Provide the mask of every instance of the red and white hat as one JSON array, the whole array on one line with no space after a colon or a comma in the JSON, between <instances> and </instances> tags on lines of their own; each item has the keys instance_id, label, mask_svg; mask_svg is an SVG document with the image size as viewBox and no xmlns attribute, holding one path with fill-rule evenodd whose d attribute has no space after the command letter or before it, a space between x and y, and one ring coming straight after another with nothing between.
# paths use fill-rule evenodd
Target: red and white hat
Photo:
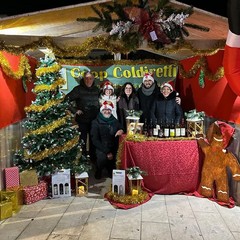
<instances>
[{"instance_id":1,"label":"red and white hat","mask_svg":"<svg viewBox=\"0 0 240 240\"><path fill-rule=\"evenodd\" d=\"M166 82L167 83L163 83L161 86L161 90L163 87L168 87L172 92L173 90L173 89L172 85Z\"/></svg>"},{"instance_id":2,"label":"red and white hat","mask_svg":"<svg viewBox=\"0 0 240 240\"><path fill-rule=\"evenodd\" d=\"M111 82L110 81L106 81L103 86L103 92L108 89L113 91L114 93L114 89Z\"/></svg>"},{"instance_id":3,"label":"red and white hat","mask_svg":"<svg viewBox=\"0 0 240 240\"><path fill-rule=\"evenodd\" d=\"M101 113L104 109L108 109L112 111L114 107L113 103L110 101L104 101L100 109Z\"/></svg>"},{"instance_id":4,"label":"red and white hat","mask_svg":"<svg viewBox=\"0 0 240 240\"><path fill-rule=\"evenodd\" d=\"M143 77L143 82L146 80L150 80L154 82L153 74L151 73L145 73Z\"/></svg>"}]
</instances>

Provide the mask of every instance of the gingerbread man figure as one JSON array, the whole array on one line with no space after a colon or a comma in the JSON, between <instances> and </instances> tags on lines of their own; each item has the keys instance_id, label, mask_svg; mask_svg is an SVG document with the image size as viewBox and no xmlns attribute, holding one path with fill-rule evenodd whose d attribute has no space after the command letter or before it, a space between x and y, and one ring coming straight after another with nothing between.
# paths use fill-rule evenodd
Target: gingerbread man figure
<instances>
[{"instance_id":1,"label":"gingerbread man figure","mask_svg":"<svg viewBox=\"0 0 240 240\"><path fill-rule=\"evenodd\" d=\"M220 121L216 121L210 125L207 134L207 138L208 142L202 137L198 138L198 143L202 150L205 156L204 159L201 176L200 193L204 196L211 198L216 194L217 200L223 202L229 202L229 192L227 172L227 167L229 167L232 173L232 175L235 181L240 181L240 165L236 157L231 153L227 152L226 148L229 144L231 139L234 132L234 128L228 124Z\"/></svg>"}]
</instances>

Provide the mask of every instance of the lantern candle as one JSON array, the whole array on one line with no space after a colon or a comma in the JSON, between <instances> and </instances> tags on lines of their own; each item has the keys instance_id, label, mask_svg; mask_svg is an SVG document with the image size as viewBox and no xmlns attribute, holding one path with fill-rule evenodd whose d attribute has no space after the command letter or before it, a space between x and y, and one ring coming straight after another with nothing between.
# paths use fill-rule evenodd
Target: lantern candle
<instances>
[{"instance_id":1,"label":"lantern candle","mask_svg":"<svg viewBox=\"0 0 240 240\"><path fill-rule=\"evenodd\" d=\"M79 194L84 194L85 192L84 186L79 186L78 189Z\"/></svg>"},{"instance_id":2,"label":"lantern candle","mask_svg":"<svg viewBox=\"0 0 240 240\"><path fill-rule=\"evenodd\" d=\"M133 189L132 192L132 196L138 195L138 190L137 189Z\"/></svg>"}]
</instances>

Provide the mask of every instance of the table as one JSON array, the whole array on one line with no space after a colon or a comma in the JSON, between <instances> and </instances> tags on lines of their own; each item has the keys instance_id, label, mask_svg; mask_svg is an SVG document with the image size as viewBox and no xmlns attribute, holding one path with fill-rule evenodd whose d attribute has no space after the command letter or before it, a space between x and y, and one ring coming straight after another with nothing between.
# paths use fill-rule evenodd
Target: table
<instances>
[{"instance_id":1,"label":"table","mask_svg":"<svg viewBox=\"0 0 240 240\"><path fill-rule=\"evenodd\" d=\"M119 154L120 160L120 169L126 169L130 167L137 166L142 170L146 171L148 175L144 176L143 175L142 188L147 191L160 194L170 194L184 192L193 192L197 190L200 180L201 171L203 155L196 140L164 140L142 141L132 141L126 140L126 136L123 136L120 140Z\"/></svg>"}]
</instances>

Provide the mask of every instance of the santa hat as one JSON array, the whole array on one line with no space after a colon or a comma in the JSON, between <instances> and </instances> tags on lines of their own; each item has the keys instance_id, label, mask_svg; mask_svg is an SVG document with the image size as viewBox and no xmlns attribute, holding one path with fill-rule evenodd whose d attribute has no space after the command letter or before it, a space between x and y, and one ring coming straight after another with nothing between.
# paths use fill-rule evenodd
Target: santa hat
<instances>
[{"instance_id":1,"label":"santa hat","mask_svg":"<svg viewBox=\"0 0 240 240\"><path fill-rule=\"evenodd\" d=\"M228 146L233 135L235 130L232 126L224 122L220 121L216 121L215 124L217 124L220 129L221 133L222 133L223 141L223 148L226 148Z\"/></svg>"},{"instance_id":2,"label":"santa hat","mask_svg":"<svg viewBox=\"0 0 240 240\"><path fill-rule=\"evenodd\" d=\"M108 109L112 111L114 107L112 102L110 101L104 101L102 104L101 108L100 109L101 113L104 109Z\"/></svg>"},{"instance_id":3,"label":"santa hat","mask_svg":"<svg viewBox=\"0 0 240 240\"><path fill-rule=\"evenodd\" d=\"M173 88L171 84L167 83L163 83L161 86L161 90L163 87L168 87L172 92L173 90Z\"/></svg>"},{"instance_id":4,"label":"santa hat","mask_svg":"<svg viewBox=\"0 0 240 240\"><path fill-rule=\"evenodd\" d=\"M103 86L103 92L108 89L113 91L114 93L114 89L111 82L110 81L106 81Z\"/></svg>"},{"instance_id":5,"label":"santa hat","mask_svg":"<svg viewBox=\"0 0 240 240\"><path fill-rule=\"evenodd\" d=\"M153 74L151 73L145 73L143 77L143 82L146 80L150 80L154 82Z\"/></svg>"}]
</instances>

